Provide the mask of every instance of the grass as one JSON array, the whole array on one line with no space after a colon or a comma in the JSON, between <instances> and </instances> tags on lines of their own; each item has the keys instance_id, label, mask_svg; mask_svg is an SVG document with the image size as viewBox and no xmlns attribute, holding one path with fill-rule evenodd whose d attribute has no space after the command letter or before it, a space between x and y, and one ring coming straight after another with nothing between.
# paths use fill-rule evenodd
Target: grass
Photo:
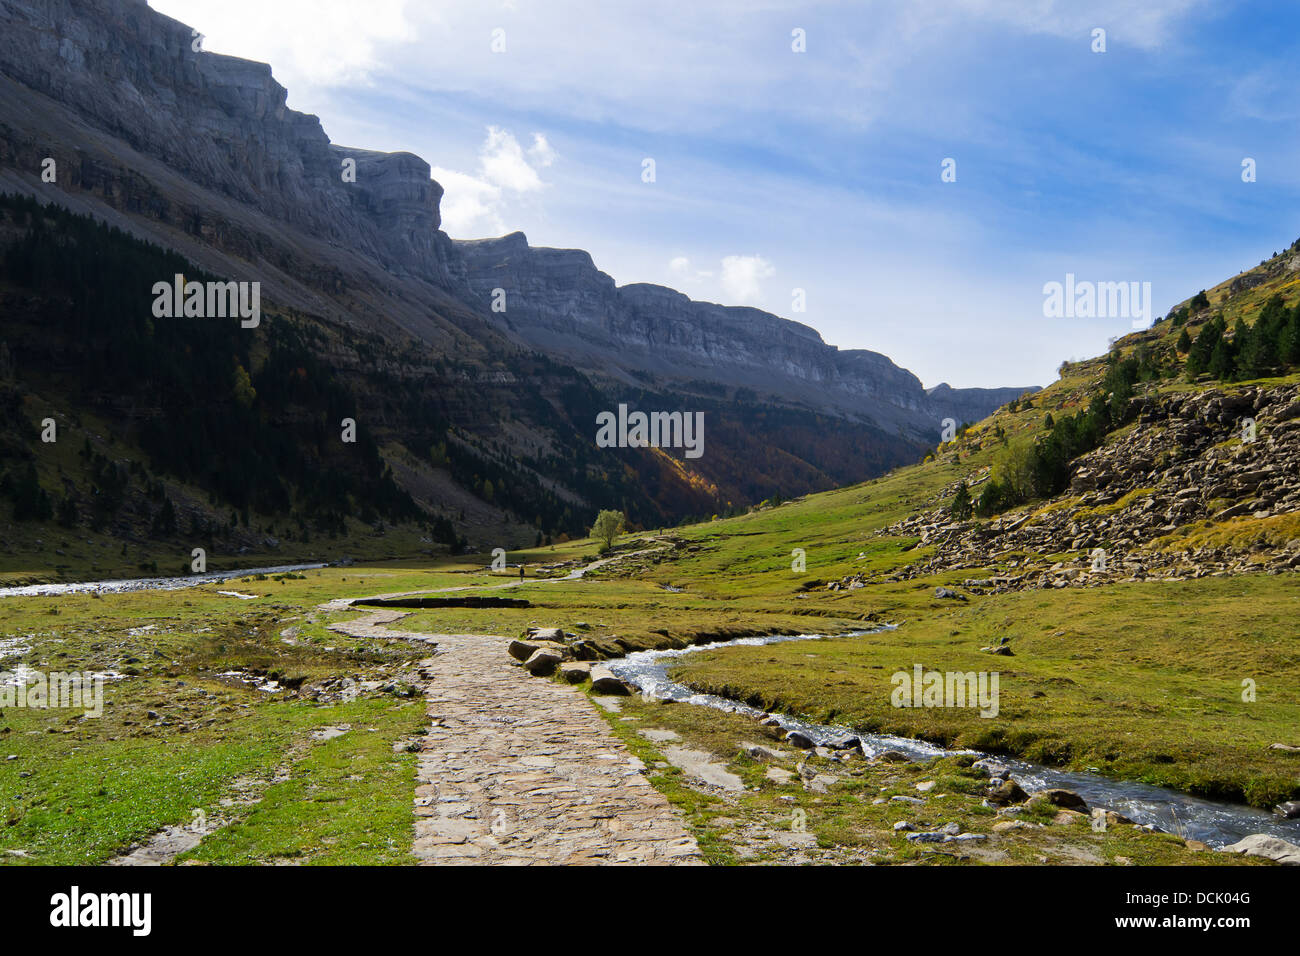
<instances>
[{"instance_id":1,"label":"grass","mask_svg":"<svg viewBox=\"0 0 1300 956\"><path fill-rule=\"evenodd\" d=\"M780 753L789 749L750 719L701 708L650 702L633 697L621 700L619 713L604 714L616 734L650 767L651 781L679 809L709 863L719 865L778 863L975 865L1056 864L1139 865L1258 865L1260 861L1233 855L1192 851L1179 837L1118 825L1096 832L1085 822L1056 825L1054 810L1026 807L1019 815L1000 817L981 803L982 778L969 768L973 758L956 756L918 763L884 764L854 760L843 764L813 756L808 763L815 772L837 779L820 793L802 787L793 760L764 761L750 756L743 747L757 743ZM651 743L641 732L648 729L669 730L681 737L678 745L709 753L745 783L743 792L709 792L664 758L660 744ZM955 821L963 832L985 834L987 841L973 844L914 844L892 827L903 819L919 830L934 830ZM917 783L934 783L920 806L890 802L893 796L918 797ZM1009 818L1045 825L1006 832L993 831L994 824ZM771 765L792 771L791 779L780 783L766 776Z\"/></svg>"},{"instance_id":2,"label":"grass","mask_svg":"<svg viewBox=\"0 0 1300 956\"><path fill-rule=\"evenodd\" d=\"M1004 594L903 624L895 633L693 654L674 667L674 677L698 688L761 706L852 725L859 730L922 737L950 747L969 747L1077 769L1095 767L1107 774L1267 807L1300 794L1300 757L1268 748L1272 742L1300 744L1300 651L1290 634L1300 596L1300 577L1276 575ZM917 665L942 671L997 671L1000 676L1000 712L994 720L960 708L898 708L891 706L891 675ZM1008 638L1014 657L992 657L978 649ZM1254 681L1256 699L1243 701L1243 681Z\"/></svg>"}]
</instances>

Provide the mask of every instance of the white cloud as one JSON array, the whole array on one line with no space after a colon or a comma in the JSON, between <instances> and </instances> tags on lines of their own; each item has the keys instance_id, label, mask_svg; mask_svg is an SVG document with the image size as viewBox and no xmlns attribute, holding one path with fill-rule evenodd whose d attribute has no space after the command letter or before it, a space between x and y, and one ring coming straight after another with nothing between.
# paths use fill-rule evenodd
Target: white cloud
<instances>
[{"instance_id":1,"label":"white cloud","mask_svg":"<svg viewBox=\"0 0 1300 956\"><path fill-rule=\"evenodd\" d=\"M480 151L480 169L484 179L499 187L521 193L533 192L542 189L542 183L536 171L529 164L518 142L510 132L490 125L487 139Z\"/></svg>"},{"instance_id":2,"label":"white cloud","mask_svg":"<svg viewBox=\"0 0 1300 956\"><path fill-rule=\"evenodd\" d=\"M150 0L150 7L198 30L204 37L204 50L270 63L278 80L289 89L291 101L297 85L334 85L367 81L371 71L391 61L397 48L416 42L416 28L408 14L408 0L366 0L366 4L324 0L307 3L276 0Z\"/></svg>"},{"instance_id":3,"label":"white cloud","mask_svg":"<svg viewBox=\"0 0 1300 956\"><path fill-rule=\"evenodd\" d=\"M550 167L557 158L557 154L544 135L536 132L533 135L533 145L528 149L528 154L537 165L544 167Z\"/></svg>"},{"instance_id":4,"label":"white cloud","mask_svg":"<svg viewBox=\"0 0 1300 956\"><path fill-rule=\"evenodd\" d=\"M731 301L737 304L753 304L760 299L762 291L761 281L776 274L774 266L760 255L747 256L731 255L723 258L720 281L723 289Z\"/></svg>"},{"instance_id":5,"label":"white cloud","mask_svg":"<svg viewBox=\"0 0 1300 956\"><path fill-rule=\"evenodd\" d=\"M440 206L443 231L457 238L477 238L502 235L509 231L502 217L502 190L497 186L468 174L433 166L431 175L445 190Z\"/></svg>"},{"instance_id":6,"label":"white cloud","mask_svg":"<svg viewBox=\"0 0 1300 956\"><path fill-rule=\"evenodd\" d=\"M528 159L544 167L554 163L558 156L543 134L533 133L533 146L525 153L515 136L507 130L489 125L485 141L479 151L477 173L471 174L440 167L433 167L432 175L445 189L441 207L444 231L459 238L501 235L509 231L506 221L507 203L542 191L546 185Z\"/></svg>"},{"instance_id":7,"label":"white cloud","mask_svg":"<svg viewBox=\"0 0 1300 956\"><path fill-rule=\"evenodd\" d=\"M715 274L711 271L698 269L693 266L689 258L685 256L676 256L669 261L667 270L670 281L676 286L698 286L705 280L710 278Z\"/></svg>"}]
</instances>

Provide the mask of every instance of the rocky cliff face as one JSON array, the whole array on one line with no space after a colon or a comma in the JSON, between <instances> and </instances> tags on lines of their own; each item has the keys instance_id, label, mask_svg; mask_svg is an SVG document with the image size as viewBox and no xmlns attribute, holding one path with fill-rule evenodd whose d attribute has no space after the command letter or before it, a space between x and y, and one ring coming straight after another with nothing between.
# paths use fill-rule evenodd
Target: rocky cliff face
<instances>
[{"instance_id":1,"label":"rocky cliff face","mask_svg":"<svg viewBox=\"0 0 1300 956\"><path fill-rule=\"evenodd\" d=\"M650 373L658 379L683 383L701 380L751 389L761 394L907 431L922 442L937 440L941 419L951 416L960 422L979 419L1027 389L953 389L945 384L927 394L917 377L880 354L864 350L841 351L825 343L814 329L754 308L725 306L695 301L671 288L641 283L619 287L582 251L530 247L522 232L500 238L454 243L473 298L487 304L498 289L504 291L505 311L497 315L502 325L532 347L561 354L584 367L607 374Z\"/></svg>"},{"instance_id":2,"label":"rocky cliff face","mask_svg":"<svg viewBox=\"0 0 1300 956\"><path fill-rule=\"evenodd\" d=\"M385 154L332 146L317 117L287 109L287 90L273 79L270 65L194 50L197 39L191 28L151 10L143 0L7 0L0 7L0 72L77 113L88 125L119 138L136 151L156 158L197 185L258 209L280 222L350 246L395 268L449 280L445 265L449 242L439 230L440 186L430 178L429 164L409 153ZM344 181L344 159L356 160L356 182Z\"/></svg>"}]
</instances>

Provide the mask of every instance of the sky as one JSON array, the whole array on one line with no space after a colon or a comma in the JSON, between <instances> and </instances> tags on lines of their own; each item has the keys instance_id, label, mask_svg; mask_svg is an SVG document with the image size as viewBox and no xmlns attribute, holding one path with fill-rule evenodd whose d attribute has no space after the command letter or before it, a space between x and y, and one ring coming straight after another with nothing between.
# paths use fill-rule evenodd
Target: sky
<instances>
[{"instance_id":1,"label":"sky","mask_svg":"<svg viewBox=\"0 0 1300 956\"><path fill-rule=\"evenodd\" d=\"M1290 245L1300 234L1300 100L1294 88L1300 59L1300 7L1291 0L857 0L793 3L746 0L657 0L652 4L582 0L150 0L150 6L201 31L204 49L270 62L294 109L318 115L333 143L418 153L445 189L442 226L454 239L479 238L523 230L533 246L581 247L620 284L654 281L714 303L756 306L813 327L833 346L881 351L930 386L1047 385L1062 361L1100 354L1112 338ZM1067 283L1130 283L1149 291L1151 308L1049 315L1047 287Z\"/></svg>"}]
</instances>

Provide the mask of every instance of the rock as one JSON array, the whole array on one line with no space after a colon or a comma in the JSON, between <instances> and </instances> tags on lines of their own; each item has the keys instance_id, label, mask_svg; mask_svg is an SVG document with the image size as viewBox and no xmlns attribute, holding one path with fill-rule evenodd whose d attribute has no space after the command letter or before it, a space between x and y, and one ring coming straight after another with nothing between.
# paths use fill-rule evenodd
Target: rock
<instances>
[{"instance_id":1,"label":"rock","mask_svg":"<svg viewBox=\"0 0 1300 956\"><path fill-rule=\"evenodd\" d=\"M910 796L900 795L895 795L890 798L890 802L901 803L905 803L911 805L920 806L924 805L924 800Z\"/></svg>"},{"instance_id":2,"label":"rock","mask_svg":"<svg viewBox=\"0 0 1300 956\"><path fill-rule=\"evenodd\" d=\"M1289 801L1279 804L1274 808L1274 812L1286 819L1292 819L1300 817L1300 801Z\"/></svg>"},{"instance_id":3,"label":"rock","mask_svg":"<svg viewBox=\"0 0 1300 956\"><path fill-rule=\"evenodd\" d=\"M979 842L986 841L988 838L986 834L968 833L960 833L953 837L954 842Z\"/></svg>"},{"instance_id":4,"label":"rock","mask_svg":"<svg viewBox=\"0 0 1300 956\"><path fill-rule=\"evenodd\" d=\"M1011 772L1008 766L992 758L982 758L972 763L971 768L977 772L992 778L1007 779Z\"/></svg>"},{"instance_id":5,"label":"rock","mask_svg":"<svg viewBox=\"0 0 1300 956\"><path fill-rule=\"evenodd\" d=\"M530 627L528 630L528 638L537 641L546 641L560 643L564 642L564 632L559 628L546 628Z\"/></svg>"},{"instance_id":6,"label":"rock","mask_svg":"<svg viewBox=\"0 0 1300 956\"><path fill-rule=\"evenodd\" d=\"M916 784L915 789L920 792L925 793L931 791L936 785L935 781L925 781Z\"/></svg>"},{"instance_id":7,"label":"rock","mask_svg":"<svg viewBox=\"0 0 1300 956\"><path fill-rule=\"evenodd\" d=\"M765 772L765 778L775 783L782 785L788 783L794 776L793 772L780 767L768 767Z\"/></svg>"},{"instance_id":8,"label":"rock","mask_svg":"<svg viewBox=\"0 0 1300 956\"><path fill-rule=\"evenodd\" d=\"M1036 829L1042 826L1038 824L1020 820L1003 820L993 825L992 830L997 833L1001 833L1024 829Z\"/></svg>"},{"instance_id":9,"label":"rock","mask_svg":"<svg viewBox=\"0 0 1300 956\"><path fill-rule=\"evenodd\" d=\"M826 774L817 774L811 778L805 781L805 789L810 792L817 793L828 793L831 786L838 782L839 778L835 776Z\"/></svg>"},{"instance_id":10,"label":"rock","mask_svg":"<svg viewBox=\"0 0 1300 956\"><path fill-rule=\"evenodd\" d=\"M904 754L895 750L885 750L871 759L871 760L886 763L905 763L909 762L909 758Z\"/></svg>"},{"instance_id":11,"label":"rock","mask_svg":"<svg viewBox=\"0 0 1300 956\"><path fill-rule=\"evenodd\" d=\"M508 653L514 658L522 662L526 661L539 650L546 649L559 653L562 659L568 656L565 646L556 642L516 639L508 645Z\"/></svg>"},{"instance_id":12,"label":"rock","mask_svg":"<svg viewBox=\"0 0 1300 956\"><path fill-rule=\"evenodd\" d=\"M564 658L559 652L546 648L541 648L532 654L523 665L533 676L548 676L554 672Z\"/></svg>"},{"instance_id":13,"label":"rock","mask_svg":"<svg viewBox=\"0 0 1300 956\"><path fill-rule=\"evenodd\" d=\"M1290 745L1282 743L1274 743L1269 746L1269 749L1287 752L1296 752L1300 753L1300 747Z\"/></svg>"},{"instance_id":14,"label":"rock","mask_svg":"<svg viewBox=\"0 0 1300 956\"><path fill-rule=\"evenodd\" d=\"M940 832L950 835L955 836L962 832L960 825L955 822L950 822L939 829Z\"/></svg>"},{"instance_id":15,"label":"rock","mask_svg":"<svg viewBox=\"0 0 1300 956\"><path fill-rule=\"evenodd\" d=\"M935 598L965 601L969 600L963 595L950 589L942 587L935 587Z\"/></svg>"},{"instance_id":16,"label":"rock","mask_svg":"<svg viewBox=\"0 0 1300 956\"><path fill-rule=\"evenodd\" d=\"M848 734L841 734L830 737L822 745L833 750L849 750L858 747L860 740L856 735Z\"/></svg>"},{"instance_id":17,"label":"rock","mask_svg":"<svg viewBox=\"0 0 1300 956\"><path fill-rule=\"evenodd\" d=\"M766 746L749 742L741 742L740 747L741 751L756 760L769 761L793 759L795 755L786 751L775 750Z\"/></svg>"},{"instance_id":18,"label":"rock","mask_svg":"<svg viewBox=\"0 0 1300 956\"><path fill-rule=\"evenodd\" d=\"M981 647L979 651L1000 656L1014 656L1010 646L1005 644L1001 645Z\"/></svg>"},{"instance_id":19,"label":"rock","mask_svg":"<svg viewBox=\"0 0 1300 956\"><path fill-rule=\"evenodd\" d=\"M986 794L986 799L995 806L1006 806L1012 804L1024 803L1029 797L1020 785L1011 779L1006 779L999 785L995 787Z\"/></svg>"},{"instance_id":20,"label":"rock","mask_svg":"<svg viewBox=\"0 0 1300 956\"><path fill-rule=\"evenodd\" d=\"M564 663L560 666L560 675L568 682L574 684L581 683L589 678L592 665L588 662L572 661Z\"/></svg>"},{"instance_id":21,"label":"rock","mask_svg":"<svg viewBox=\"0 0 1300 956\"><path fill-rule=\"evenodd\" d=\"M910 832L905 834L905 838L909 841L919 843L941 843L951 841L952 837L948 834L935 832Z\"/></svg>"},{"instance_id":22,"label":"rock","mask_svg":"<svg viewBox=\"0 0 1300 956\"><path fill-rule=\"evenodd\" d=\"M1060 810L1052 820L1052 825L1072 825L1089 821L1088 815L1074 810Z\"/></svg>"},{"instance_id":23,"label":"rock","mask_svg":"<svg viewBox=\"0 0 1300 956\"><path fill-rule=\"evenodd\" d=\"M803 749L813 749L816 745L812 738L805 732L798 730L793 730L786 733L785 740L793 746Z\"/></svg>"},{"instance_id":24,"label":"rock","mask_svg":"<svg viewBox=\"0 0 1300 956\"><path fill-rule=\"evenodd\" d=\"M665 729L649 728L643 728L638 731L639 735L655 743L666 743L679 742L681 739L680 735L673 731Z\"/></svg>"},{"instance_id":25,"label":"rock","mask_svg":"<svg viewBox=\"0 0 1300 956\"><path fill-rule=\"evenodd\" d=\"M1043 797L1048 802L1055 806L1065 809L1085 813L1089 810L1085 800L1075 792L1061 788L1050 788L1033 794L1037 797Z\"/></svg>"},{"instance_id":26,"label":"rock","mask_svg":"<svg viewBox=\"0 0 1300 956\"><path fill-rule=\"evenodd\" d=\"M1266 858L1285 865L1300 865L1300 846L1281 839L1263 834L1253 834L1236 843L1222 848L1222 852L1230 852Z\"/></svg>"},{"instance_id":27,"label":"rock","mask_svg":"<svg viewBox=\"0 0 1300 956\"><path fill-rule=\"evenodd\" d=\"M666 747L662 752L665 759L691 776L707 784L727 791L740 792L745 789L742 779L729 771L709 753L681 747Z\"/></svg>"},{"instance_id":28,"label":"rock","mask_svg":"<svg viewBox=\"0 0 1300 956\"><path fill-rule=\"evenodd\" d=\"M896 832L910 832L915 831L914 825L907 821L897 821L893 826L893 830Z\"/></svg>"},{"instance_id":29,"label":"rock","mask_svg":"<svg viewBox=\"0 0 1300 956\"><path fill-rule=\"evenodd\" d=\"M616 676L604 665L596 664L591 667L590 673L592 691L601 694L629 695L632 690L628 684Z\"/></svg>"}]
</instances>

